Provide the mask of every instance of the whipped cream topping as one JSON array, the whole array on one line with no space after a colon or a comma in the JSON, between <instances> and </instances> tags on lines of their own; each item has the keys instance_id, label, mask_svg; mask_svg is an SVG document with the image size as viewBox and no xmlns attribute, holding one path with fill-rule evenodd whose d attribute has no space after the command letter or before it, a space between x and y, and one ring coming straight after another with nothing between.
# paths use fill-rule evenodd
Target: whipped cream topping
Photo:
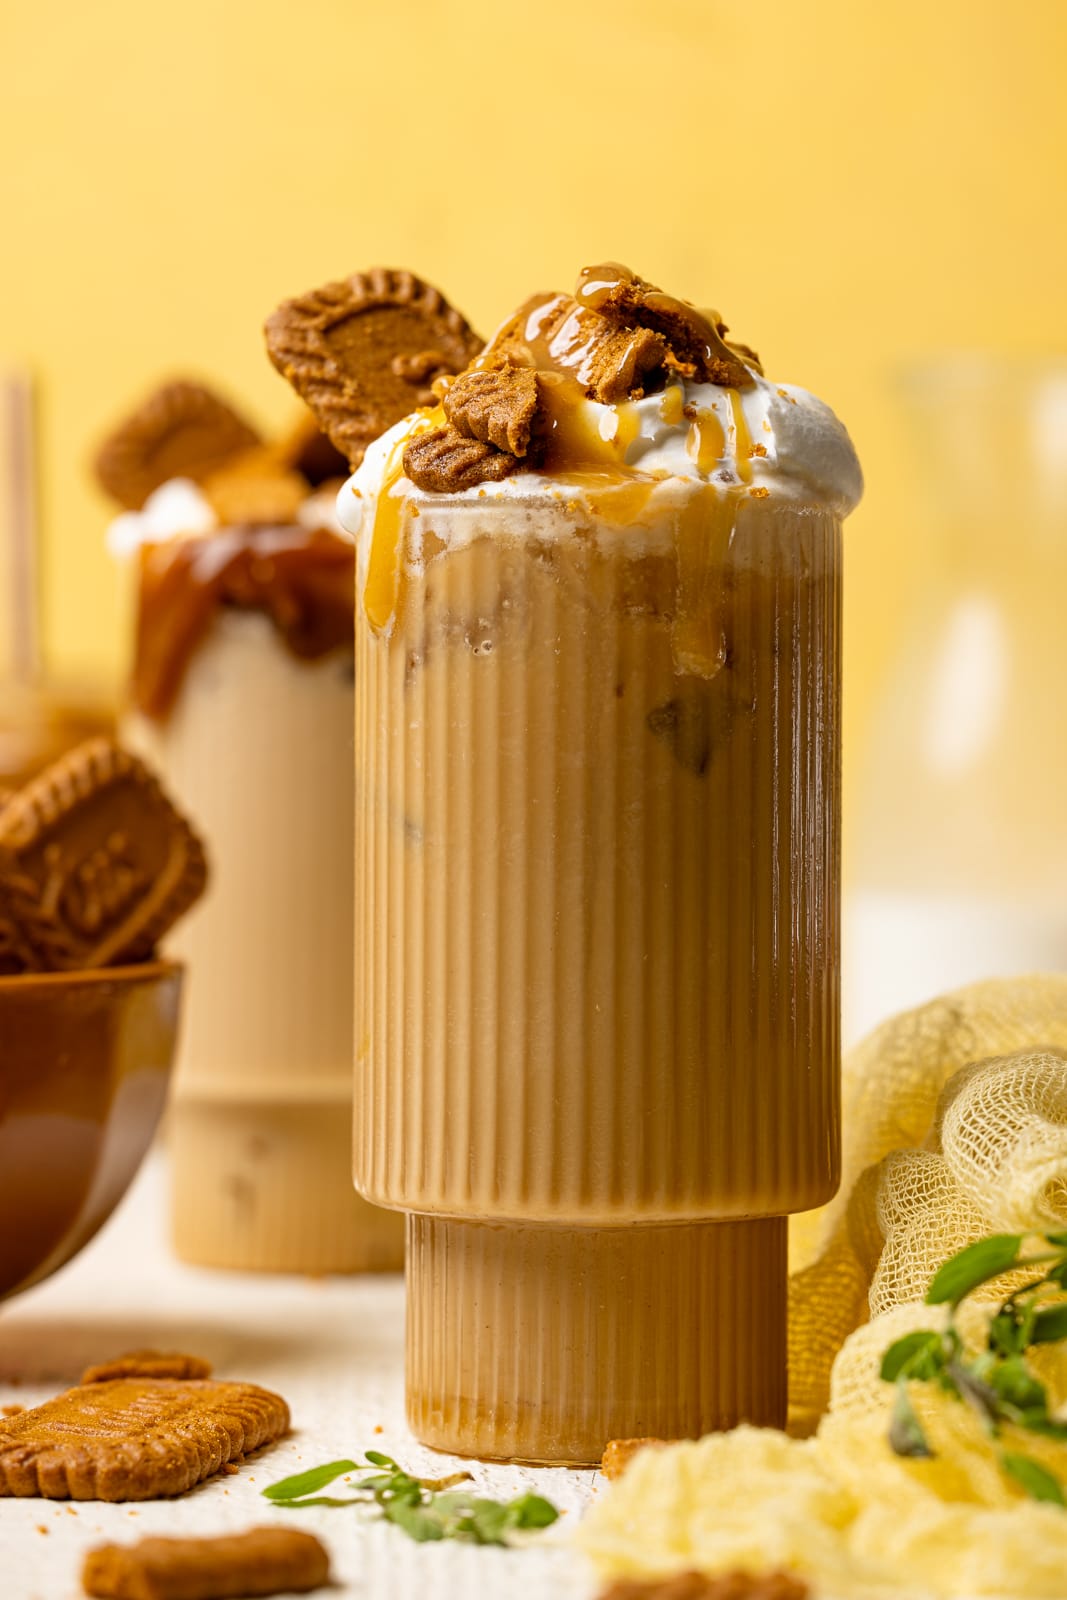
<instances>
[{"instance_id":1,"label":"whipped cream topping","mask_svg":"<svg viewBox=\"0 0 1067 1600\"><path fill-rule=\"evenodd\" d=\"M589 491L588 475L605 472L657 481L676 493L687 485L715 485L727 493L743 487L801 501L811 500L844 517L857 505L863 490L862 472L848 433L828 405L798 386L773 384L752 370L752 385L740 390L678 379L656 394L611 405L584 398L569 423L582 437L582 471L517 471L508 477L440 498L458 502L489 498L528 500L546 496L580 501ZM396 469L407 440L436 423L435 414L419 411L395 425L369 447L359 468L338 493L339 522L354 536L371 529L379 494L402 499L423 494Z\"/></svg>"},{"instance_id":2,"label":"whipped cream topping","mask_svg":"<svg viewBox=\"0 0 1067 1600\"><path fill-rule=\"evenodd\" d=\"M210 503L191 479L177 478L165 483L151 493L139 511L128 511L118 516L108 527L106 541L109 554L120 559L130 559L143 545L166 542L172 539L210 534L218 528L218 518Z\"/></svg>"},{"instance_id":3,"label":"whipped cream topping","mask_svg":"<svg viewBox=\"0 0 1067 1600\"><path fill-rule=\"evenodd\" d=\"M164 543L176 539L210 535L222 526L213 507L196 483L189 479L177 478L164 483L150 495L141 510L122 513L110 525L106 536L107 550L120 561L132 558L143 545ZM299 525L310 530L325 528L349 542L351 536L339 520L335 495L330 490L311 492L296 512Z\"/></svg>"}]
</instances>

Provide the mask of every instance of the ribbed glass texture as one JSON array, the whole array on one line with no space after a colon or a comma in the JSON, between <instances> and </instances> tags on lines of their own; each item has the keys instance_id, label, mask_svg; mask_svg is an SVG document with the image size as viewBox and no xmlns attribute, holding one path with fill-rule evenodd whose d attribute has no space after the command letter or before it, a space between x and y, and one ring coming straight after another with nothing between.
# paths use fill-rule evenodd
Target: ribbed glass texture
<instances>
[{"instance_id":1,"label":"ribbed glass texture","mask_svg":"<svg viewBox=\"0 0 1067 1600\"><path fill-rule=\"evenodd\" d=\"M829 513L810 507L742 496L725 529L678 518L613 527L504 500L454 504L436 530L431 496L406 521L406 557L397 620L386 638L357 623L357 873L355 1175L368 1199L425 1213L588 1226L776 1215L822 1203L837 1185L838 1083L840 526Z\"/></svg>"},{"instance_id":2,"label":"ribbed glass texture","mask_svg":"<svg viewBox=\"0 0 1067 1600\"><path fill-rule=\"evenodd\" d=\"M490 1224L416 1215L408 1218L407 1410L411 1428L423 1442L451 1451L488 1458L596 1464L610 1438L693 1438L743 1421L783 1427L786 1407L785 1342L786 1219L605 1229Z\"/></svg>"},{"instance_id":3,"label":"ribbed glass texture","mask_svg":"<svg viewBox=\"0 0 1067 1600\"><path fill-rule=\"evenodd\" d=\"M352 657L344 650L310 663L291 656L266 615L224 609L192 656L174 709L163 723L131 715L124 734L151 762L206 840L210 875L207 895L167 942L190 970L170 1112L173 1243L182 1258L208 1266L310 1272L400 1269L403 1223L371 1210L352 1193L350 1160L353 936L352 905Z\"/></svg>"}]
</instances>

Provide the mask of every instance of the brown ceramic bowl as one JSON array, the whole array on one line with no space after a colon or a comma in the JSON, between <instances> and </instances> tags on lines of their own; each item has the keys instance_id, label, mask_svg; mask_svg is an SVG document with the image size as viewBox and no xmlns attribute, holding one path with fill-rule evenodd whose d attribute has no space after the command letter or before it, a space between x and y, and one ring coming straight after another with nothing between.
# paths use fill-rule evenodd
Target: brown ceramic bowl
<instances>
[{"instance_id":1,"label":"brown ceramic bowl","mask_svg":"<svg viewBox=\"0 0 1067 1600\"><path fill-rule=\"evenodd\" d=\"M44 1279L71 1259L104 1223L127 1188L149 1146L162 1112L176 1038L183 969L173 962L159 961L136 966L75 973L34 974L0 978L0 1296L10 1295Z\"/></svg>"}]
</instances>

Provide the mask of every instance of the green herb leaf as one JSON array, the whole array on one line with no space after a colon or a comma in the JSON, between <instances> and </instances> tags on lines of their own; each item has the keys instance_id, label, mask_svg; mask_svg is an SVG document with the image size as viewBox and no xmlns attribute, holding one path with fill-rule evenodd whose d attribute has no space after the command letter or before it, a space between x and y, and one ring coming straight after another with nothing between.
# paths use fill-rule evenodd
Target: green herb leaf
<instances>
[{"instance_id":1,"label":"green herb leaf","mask_svg":"<svg viewBox=\"0 0 1067 1600\"><path fill-rule=\"evenodd\" d=\"M892 1382L902 1375L924 1379L932 1379L945 1363L941 1337L938 1333L927 1330L920 1330L902 1337L889 1346L883 1356L879 1374L883 1380Z\"/></svg>"},{"instance_id":2,"label":"green herb leaf","mask_svg":"<svg viewBox=\"0 0 1067 1600\"><path fill-rule=\"evenodd\" d=\"M505 1543L505 1536L515 1525L510 1505L489 1499L476 1499L471 1504L466 1529L477 1544L499 1545Z\"/></svg>"},{"instance_id":3,"label":"green herb leaf","mask_svg":"<svg viewBox=\"0 0 1067 1600\"><path fill-rule=\"evenodd\" d=\"M988 1387L1002 1401L1021 1410L1034 1410L1047 1413L1047 1394L1044 1385L1031 1373L1022 1356L1012 1356L996 1364L988 1376Z\"/></svg>"},{"instance_id":4,"label":"green herb leaf","mask_svg":"<svg viewBox=\"0 0 1067 1600\"><path fill-rule=\"evenodd\" d=\"M1013 1313L1012 1309L1005 1307L1000 1310L991 1322L988 1337L989 1348L993 1351L1006 1356L1018 1355L1025 1349L1028 1342L1027 1330L1024 1320Z\"/></svg>"},{"instance_id":5,"label":"green herb leaf","mask_svg":"<svg viewBox=\"0 0 1067 1600\"><path fill-rule=\"evenodd\" d=\"M263 1489L261 1494L275 1502L300 1499L326 1486L345 1474L359 1470L358 1464L349 1460L340 1460L291 1476Z\"/></svg>"},{"instance_id":6,"label":"green herb leaf","mask_svg":"<svg viewBox=\"0 0 1067 1600\"><path fill-rule=\"evenodd\" d=\"M515 1527L522 1529L540 1529L551 1525L559 1519L559 1512L553 1504L543 1497L531 1492L521 1496L511 1502L510 1507L516 1518Z\"/></svg>"},{"instance_id":7,"label":"green herb leaf","mask_svg":"<svg viewBox=\"0 0 1067 1600\"><path fill-rule=\"evenodd\" d=\"M441 1478L415 1478L382 1452L366 1451L365 1462L380 1470L367 1474L363 1465L350 1461L338 1461L298 1474L262 1491L266 1497L283 1507L376 1505L381 1515L419 1543L452 1539L481 1544L506 1545L509 1535L517 1530L545 1528L557 1519L557 1509L539 1495L525 1494L507 1503L474 1495L468 1490L456 1491L454 1486L471 1480L471 1474L464 1470ZM341 1475L361 1472L365 1474L349 1484L352 1494L346 1499L314 1494Z\"/></svg>"},{"instance_id":8,"label":"green herb leaf","mask_svg":"<svg viewBox=\"0 0 1067 1600\"><path fill-rule=\"evenodd\" d=\"M889 1435L889 1441L895 1453L903 1457L920 1458L933 1458L933 1453L911 1404L904 1380L898 1380Z\"/></svg>"},{"instance_id":9,"label":"green herb leaf","mask_svg":"<svg viewBox=\"0 0 1067 1600\"><path fill-rule=\"evenodd\" d=\"M360 1500L352 1497L344 1498L328 1496L319 1496L313 1495L297 1499L285 1499L274 1502L279 1509L303 1510L308 1507L342 1507L360 1504Z\"/></svg>"},{"instance_id":10,"label":"green herb leaf","mask_svg":"<svg viewBox=\"0 0 1067 1600\"><path fill-rule=\"evenodd\" d=\"M385 1518L400 1528L416 1542L442 1541L446 1536L445 1527L442 1521L429 1507L411 1503L405 1499L387 1502L383 1507Z\"/></svg>"},{"instance_id":11,"label":"green herb leaf","mask_svg":"<svg viewBox=\"0 0 1067 1600\"><path fill-rule=\"evenodd\" d=\"M1062 1485L1052 1473L1031 1458L1019 1453L1001 1452L999 1459L1003 1471L1018 1482L1034 1500L1048 1502L1062 1506L1067 1506Z\"/></svg>"},{"instance_id":12,"label":"green herb leaf","mask_svg":"<svg viewBox=\"0 0 1067 1600\"><path fill-rule=\"evenodd\" d=\"M929 1303L950 1305L946 1329L939 1337L923 1330L896 1341L883 1353L881 1375L898 1383L889 1440L898 1454L922 1457L932 1453L908 1396L908 1381L932 1381L976 1411L990 1436L996 1438L1006 1422L1039 1435L1067 1443L1067 1422L1049 1416L1047 1390L1026 1362L1030 1346L1067 1340L1067 1303L1044 1304L1043 1298L1050 1289L1067 1288L1067 1232L1045 1235L1052 1251L1022 1256L1023 1236L997 1234L968 1246L947 1261L935 1275L926 1297ZM997 1308L990 1322L986 1348L974 1357L967 1356L955 1322L956 1308L968 1294L993 1278L1016 1267L1045 1269L1017 1284ZM997 1456L1002 1470L1019 1482L1033 1498L1064 1505L1064 1489L1056 1476L1024 1454L1002 1451Z\"/></svg>"},{"instance_id":13,"label":"green herb leaf","mask_svg":"<svg viewBox=\"0 0 1067 1600\"><path fill-rule=\"evenodd\" d=\"M977 1287L989 1280L1009 1270L1016 1265L1022 1244L1022 1235L999 1234L993 1235L969 1245L945 1262L935 1275L925 1297L927 1304L949 1303L954 1307Z\"/></svg>"},{"instance_id":14,"label":"green herb leaf","mask_svg":"<svg viewBox=\"0 0 1067 1600\"><path fill-rule=\"evenodd\" d=\"M1021 1425L1038 1434L1061 1441L1067 1442L1067 1422L1052 1418L1045 1413L1023 1414L1019 1420Z\"/></svg>"}]
</instances>

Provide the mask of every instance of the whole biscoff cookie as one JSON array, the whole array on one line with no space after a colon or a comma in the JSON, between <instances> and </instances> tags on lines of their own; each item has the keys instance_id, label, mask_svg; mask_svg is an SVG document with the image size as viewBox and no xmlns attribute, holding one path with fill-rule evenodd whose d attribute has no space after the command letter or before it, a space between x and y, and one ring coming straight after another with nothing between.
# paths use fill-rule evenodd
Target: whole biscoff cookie
<instances>
[{"instance_id":1,"label":"whole biscoff cookie","mask_svg":"<svg viewBox=\"0 0 1067 1600\"><path fill-rule=\"evenodd\" d=\"M440 375L462 372L483 343L440 292L407 271L377 268L330 284L282 304L266 322L265 333L269 358L310 407L321 428L354 469L371 441L418 406L435 402L431 383Z\"/></svg>"},{"instance_id":2,"label":"whole biscoff cookie","mask_svg":"<svg viewBox=\"0 0 1067 1600\"><path fill-rule=\"evenodd\" d=\"M0 812L0 928L9 959L30 970L72 970L146 959L163 933L193 904L205 887L207 872L203 846L185 819L171 803L146 765L131 753L103 738L79 746L16 793Z\"/></svg>"},{"instance_id":3,"label":"whole biscoff cookie","mask_svg":"<svg viewBox=\"0 0 1067 1600\"><path fill-rule=\"evenodd\" d=\"M219 1471L224 1465L279 1438L289 1427L289 1408L279 1396L252 1384L185 1379L120 1378L83 1385L0 1423L0 1496L113 1501L144 1500L180 1494Z\"/></svg>"},{"instance_id":4,"label":"whole biscoff cookie","mask_svg":"<svg viewBox=\"0 0 1067 1600\"><path fill-rule=\"evenodd\" d=\"M131 1546L109 1544L90 1551L83 1566L82 1583L86 1593L101 1600L234 1600L238 1597L258 1597L283 1593L306 1593L329 1582L329 1556L323 1545L312 1534L266 1525L241 1534L206 1538L148 1537Z\"/></svg>"},{"instance_id":5,"label":"whole biscoff cookie","mask_svg":"<svg viewBox=\"0 0 1067 1600\"><path fill-rule=\"evenodd\" d=\"M106 438L96 455L96 476L103 489L123 506L137 511L154 490L173 478L184 477L199 481L261 442L257 431L224 400L200 383L180 380L164 384Z\"/></svg>"}]
</instances>

